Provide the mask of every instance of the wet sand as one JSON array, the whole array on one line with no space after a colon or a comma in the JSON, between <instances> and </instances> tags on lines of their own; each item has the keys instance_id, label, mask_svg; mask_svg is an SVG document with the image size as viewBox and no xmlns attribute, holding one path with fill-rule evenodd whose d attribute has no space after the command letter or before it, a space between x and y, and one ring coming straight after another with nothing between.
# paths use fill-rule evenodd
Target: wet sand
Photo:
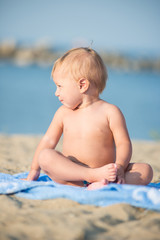
<instances>
[{"instance_id":1,"label":"wet sand","mask_svg":"<svg viewBox=\"0 0 160 240\"><path fill-rule=\"evenodd\" d=\"M97 207L89 205L81 205L71 200L63 199L39 200L30 200L16 197L13 195L0 195L0 239L4 240L8 239L17 240L47 239L48 240L84 240L82 239L91 240L110 240L114 239L123 240L133 240L137 239L142 240L160 239L160 213L140 208L133 207L127 204L118 204L106 207ZM0 172L12 174L28 171L31 163L34 152L41 136L21 135L0 135ZM132 161L137 162L147 162L153 167L154 173L153 182L160 181L160 142L133 141L133 154ZM61 150L61 142L58 146L58 150Z\"/></svg>"}]
</instances>

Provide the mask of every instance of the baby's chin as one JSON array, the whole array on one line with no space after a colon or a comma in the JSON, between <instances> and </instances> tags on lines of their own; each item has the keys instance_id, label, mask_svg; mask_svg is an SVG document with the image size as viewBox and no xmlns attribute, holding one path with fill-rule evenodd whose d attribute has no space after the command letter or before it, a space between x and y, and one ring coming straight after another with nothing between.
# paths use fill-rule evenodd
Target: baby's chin
<instances>
[{"instance_id":1,"label":"baby's chin","mask_svg":"<svg viewBox=\"0 0 160 240\"><path fill-rule=\"evenodd\" d=\"M81 103L79 103L75 105L70 105L63 102L63 105L68 108L72 110L74 110L78 109L81 105Z\"/></svg>"}]
</instances>

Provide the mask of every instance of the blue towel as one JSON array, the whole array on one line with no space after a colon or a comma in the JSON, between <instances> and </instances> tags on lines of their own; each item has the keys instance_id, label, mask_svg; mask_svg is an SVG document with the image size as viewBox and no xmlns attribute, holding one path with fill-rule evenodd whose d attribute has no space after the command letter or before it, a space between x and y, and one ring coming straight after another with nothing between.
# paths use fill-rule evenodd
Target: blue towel
<instances>
[{"instance_id":1,"label":"blue towel","mask_svg":"<svg viewBox=\"0 0 160 240\"><path fill-rule=\"evenodd\" d=\"M114 184L110 184L105 186L101 189L95 190L90 191L85 188L79 187L62 185L54 182L45 174L41 174L38 181L29 181L21 180L21 178L26 178L29 173L21 173L14 175L0 173L0 194L14 194L19 197L30 199L37 199L41 200L48 199L65 198L70 199L82 204L89 204L97 206L106 206L118 203L127 203L134 206L139 207L145 208L153 210L160 211L160 183L152 183L147 186L125 185Z\"/></svg>"}]
</instances>

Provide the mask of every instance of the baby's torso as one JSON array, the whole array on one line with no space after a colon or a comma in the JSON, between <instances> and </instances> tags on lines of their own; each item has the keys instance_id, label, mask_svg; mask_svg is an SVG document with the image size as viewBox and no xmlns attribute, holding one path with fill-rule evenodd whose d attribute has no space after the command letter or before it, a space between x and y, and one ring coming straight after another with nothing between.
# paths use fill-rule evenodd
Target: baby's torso
<instances>
[{"instance_id":1,"label":"baby's torso","mask_svg":"<svg viewBox=\"0 0 160 240\"><path fill-rule=\"evenodd\" d=\"M114 162L115 158L115 150L113 138L112 133L109 127L109 123L107 118L107 114L105 112L105 108L100 106L96 106L89 108L81 109L73 111L68 111L64 118L63 123L63 154L73 160L78 161L91 167L99 167L105 164L109 163Z\"/></svg>"}]
</instances>

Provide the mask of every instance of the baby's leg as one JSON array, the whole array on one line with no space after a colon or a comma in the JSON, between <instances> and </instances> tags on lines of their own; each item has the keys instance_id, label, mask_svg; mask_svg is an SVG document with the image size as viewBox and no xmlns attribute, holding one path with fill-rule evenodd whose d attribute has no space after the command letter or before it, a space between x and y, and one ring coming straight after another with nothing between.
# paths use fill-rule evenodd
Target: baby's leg
<instances>
[{"instance_id":1,"label":"baby's leg","mask_svg":"<svg viewBox=\"0 0 160 240\"><path fill-rule=\"evenodd\" d=\"M46 149L42 151L41 152L38 159L38 160L40 168L49 176L52 180L62 184L67 184L67 182L69 182L76 181L74 182L86 180L84 175L88 175L88 168L86 167L84 167L73 162L62 154L53 149Z\"/></svg>"},{"instance_id":2,"label":"baby's leg","mask_svg":"<svg viewBox=\"0 0 160 240\"><path fill-rule=\"evenodd\" d=\"M85 180L90 183L95 182L102 181L100 180L106 179L109 181L114 181L116 178L116 169L115 164L109 164L99 168L91 168L79 165L79 164L73 162L69 159L60 153L52 149L46 149L41 152L38 160L39 162L40 167L51 179L55 181L63 184L67 184L69 182L74 182L83 181Z\"/></svg>"},{"instance_id":3,"label":"baby's leg","mask_svg":"<svg viewBox=\"0 0 160 240\"><path fill-rule=\"evenodd\" d=\"M130 163L127 168L125 174L125 183L128 184L142 185L146 185L150 183L153 177L153 171L150 165L149 164L141 163Z\"/></svg>"}]
</instances>

